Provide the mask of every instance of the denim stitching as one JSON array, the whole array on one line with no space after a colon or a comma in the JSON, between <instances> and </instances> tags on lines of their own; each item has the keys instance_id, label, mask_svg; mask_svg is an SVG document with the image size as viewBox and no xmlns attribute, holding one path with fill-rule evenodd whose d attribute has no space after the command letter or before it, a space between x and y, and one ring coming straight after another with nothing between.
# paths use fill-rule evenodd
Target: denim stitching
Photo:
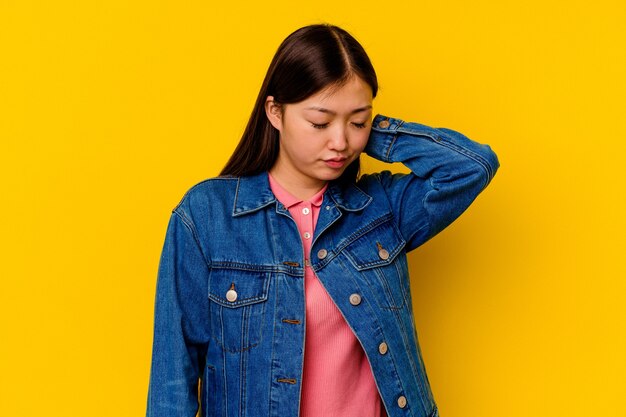
<instances>
[{"instance_id":1,"label":"denim stitching","mask_svg":"<svg viewBox=\"0 0 626 417\"><path fill-rule=\"evenodd\" d=\"M403 387L397 371L397 365L394 359L394 353L390 352L388 356L392 363L393 367L392 371L394 375L394 381L400 388L400 392L403 393L405 392L404 387ZM363 344L352 326L346 318L341 310L340 311L346 322L363 348L364 352L366 355L370 364L372 363L369 356L368 356ZM379 318L375 313L374 315L376 328L379 329L382 336L384 340L388 339L385 334L384 329L378 322ZM378 393L380 394L381 392L379 384L373 371L373 367L370 365ZM376 309L372 307L368 298L364 296L363 300L367 304L369 311L376 311ZM345 271L347 275L350 275L350 271L342 261L337 264ZM407 410L411 409L408 406L406 409ZM384 399L383 402L384 405Z\"/></svg>"},{"instance_id":2,"label":"denim stitching","mask_svg":"<svg viewBox=\"0 0 626 417\"><path fill-rule=\"evenodd\" d=\"M247 362L249 349L244 349L240 356L240 396L239 413L240 417L244 416L244 411L245 407L242 405L246 404L246 390ZM242 346L247 346L249 343L249 327L251 310L252 306L245 306L243 312L243 317L241 330L242 332L241 336Z\"/></svg>"},{"instance_id":3,"label":"denim stitching","mask_svg":"<svg viewBox=\"0 0 626 417\"><path fill-rule=\"evenodd\" d=\"M210 268L210 263L202 248L199 237L195 228L192 221L188 219L184 212L176 211L171 212L176 215L181 221L191 234L197 246L199 251L208 267Z\"/></svg>"},{"instance_id":4,"label":"denim stitching","mask_svg":"<svg viewBox=\"0 0 626 417\"><path fill-rule=\"evenodd\" d=\"M407 355L413 371L415 378L418 379L417 390L424 410L427 410L425 406L424 399L424 393L421 384L419 380L419 374L417 374L417 365L413 359L413 355ZM406 333L406 329L402 320L402 319L397 310L393 312L397 323L401 325L400 332L402 336L404 346L411 352L412 345L409 343L408 336ZM412 315L413 313L412 308L408 311ZM417 338L416 341L417 344Z\"/></svg>"},{"instance_id":5,"label":"denim stitching","mask_svg":"<svg viewBox=\"0 0 626 417\"><path fill-rule=\"evenodd\" d=\"M267 272L286 273L292 275L298 275L302 269L280 264L250 264L234 261L212 261L211 266L217 269L230 269L257 272Z\"/></svg>"},{"instance_id":6,"label":"denim stitching","mask_svg":"<svg viewBox=\"0 0 626 417\"><path fill-rule=\"evenodd\" d=\"M211 337L223 351L231 353L238 353L246 351L251 349L259 345L259 343L255 343L239 348L231 348L227 346L223 343L216 337L215 336L211 336Z\"/></svg>"},{"instance_id":7,"label":"denim stitching","mask_svg":"<svg viewBox=\"0 0 626 417\"><path fill-rule=\"evenodd\" d=\"M238 178L234 177L217 177L215 178L210 178L203 180L199 182L193 186L186 192L178 203L173 209L172 211L175 211L186 201L187 197L192 191L200 186L204 185L206 183L216 181L231 180L235 180Z\"/></svg>"},{"instance_id":8,"label":"denim stitching","mask_svg":"<svg viewBox=\"0 0 626 417\"><path fill-rule=\"evenodd\" d=\"M489 183L493 176L489 165L486 160L479 155L472 152L466 149L442 140L437 142L439 144L457 152L475 161L483 170L486 175L485 182L482 188L484 189Z\"/></svg>"},{"instance_id":9,"label":"denim stitching","mask_svg":"<svg viewBox=\"0 0 626 417\"><path fill-rule=\"evenodd\" d=\"M386 299L389 304L387 307L383 306L381 307L388 310L400 310L403 306L403 302L401 302L400 306L396 306L394 302L392 306L391 300L394 300L393 296L393 292L390 287L388 283L384 273L379 268L375 268L373 271L383 285L385 294L386 294Z\"/></svg>"},{"instance_id":10,"label":"denim stitching","mask_svg":"<svg viewBox=\"0 0 626 417\"><path fill-rule=\"evenodd\" d=\"M384 223L389 220L393 218L393 214L389 213L374 220L362 228L345 238L336 248L332 250L328 250L328 255L320 262L315 265L311 265L316 272L320 270L325 266L333 259L341 253L345 248L356 240L363 235L379 225Z\"/></svg>"},{"instance_id":11,"label":"denim stitching","mask_svg":"<svg viewBox=\"0 0 626 417\"><path fill-rule=\"evenodd\" d=\"M360 271L373 267L389 265L394 261L396 257L403 249L406 245L406 241L402 238L400 232L396 230L393 230L399 239L399 244L389 252L390 257L386 260L379 259L374 261L363 263L359 263L355 257L351 254L348 247L353 243L359 238L372 231L371 229L368 229L366 233L361 233L358 238L354 240L349 244L342 248L342 252L347 256L355 268ZM392 223L391 228L396 224ZM380 225L381 227L384 223Z\"/></svg>"}]
</instances>

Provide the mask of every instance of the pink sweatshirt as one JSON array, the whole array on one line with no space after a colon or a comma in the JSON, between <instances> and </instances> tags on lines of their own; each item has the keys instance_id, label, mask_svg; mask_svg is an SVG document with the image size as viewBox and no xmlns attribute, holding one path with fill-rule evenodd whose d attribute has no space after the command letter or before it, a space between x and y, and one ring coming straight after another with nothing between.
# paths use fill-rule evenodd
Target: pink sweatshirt
<instances>
[{"instance_id":1,"label":"pink sweatshirt","mask_svg":"<svg viewBox=\"0 0 626 417\"><path fill-rule=\"evenodd\" d=\"M277 198L289 211L296 223L303 243L305 256L305 281L306 315L304 363L300 412L300 417L377 417L386 416L367 358L359 342L310 266L309 257L316 224L326 187L321 190L308 201L299 200L279 185L270 174L269 178L271 190Z\"/></svg>"}]
</instances>

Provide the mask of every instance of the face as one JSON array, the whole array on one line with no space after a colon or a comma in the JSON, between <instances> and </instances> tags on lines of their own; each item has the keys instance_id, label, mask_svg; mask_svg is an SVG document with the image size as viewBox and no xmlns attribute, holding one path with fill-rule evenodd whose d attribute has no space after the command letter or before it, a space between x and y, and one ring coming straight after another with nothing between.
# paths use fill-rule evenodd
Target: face
<instances>
[{"instance_id":1,"label":"face","mask_svg":"<svg viewBox=\"0 0 626 417\"><path fill-rule=\"evenodd\" d=\"M372 106L372 89L356 75L342 86L323 90L298 103L276 106L271 96L267 98L266 113L273 126L279 131L280 145L278 158L270 171L273 177L289 190L289 186L310 189L319 189L328 181L339 178L351 162L357 159L365 147L371 130Z\"/></svg>"}]
</instances>

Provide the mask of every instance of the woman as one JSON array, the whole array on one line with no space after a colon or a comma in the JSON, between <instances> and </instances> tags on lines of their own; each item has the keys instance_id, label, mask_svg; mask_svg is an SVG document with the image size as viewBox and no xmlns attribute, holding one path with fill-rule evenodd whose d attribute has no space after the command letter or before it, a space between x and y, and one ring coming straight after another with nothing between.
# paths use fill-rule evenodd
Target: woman
<instances>
[{"instance_id":1,"label":"woman","mask_svg":"<svg viewBox=\"0 0 626 417\"><path fill-rule=\"evenodd\" d=\"M422 360L413 319L406 253L425 242L455 220L488 184L499 164L492 150L448 129L437 129L380 115L372 118L372 102L378 86L375 72L362 46L344 30L330 25L313 25L299 29L284 40L271 63L243 137L221 175L192 187L172 213L160 264L156 298L153 357L147 416L194 416L200 403L202 416L414 416L438 416ZM404 162L411 174L380 173L358 177L360 155L362 151L384 162Z\"/></svg>"}]
</instances>

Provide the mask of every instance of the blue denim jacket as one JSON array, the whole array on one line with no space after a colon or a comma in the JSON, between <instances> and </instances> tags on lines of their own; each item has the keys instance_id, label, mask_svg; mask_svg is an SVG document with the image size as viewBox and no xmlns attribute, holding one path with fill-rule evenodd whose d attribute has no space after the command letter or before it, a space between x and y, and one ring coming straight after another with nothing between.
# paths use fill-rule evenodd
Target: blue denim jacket
<instances>
[{"instance_id":1,"label":"blue denim jacket","mask_svg":"<svg viewBox=\"0 0 626 417\"><path fill-rule=\"evenodd\" d=\"M304 254L296 224L271 191L266 173L250 177L220 177L207 180L190 189L172 213L160 262L156 296L153 353L147 412L148 417L195 416L200 403L200 416L298 417L305 334ZM414 323L406 254L452 223L490 182L500 164L491 149L449 129L438 129L376 115L365 153L384 162L402 162L411 170L411 174L392 174L388 171L362 176L356 184L331 183L325 193L312 244L311 266L361 344L369 360L378 390L389 417L422 417L438 415L420 351ZM379 350L379 345L385 341L388 348Z\"/></svg>"}]
</instances>

